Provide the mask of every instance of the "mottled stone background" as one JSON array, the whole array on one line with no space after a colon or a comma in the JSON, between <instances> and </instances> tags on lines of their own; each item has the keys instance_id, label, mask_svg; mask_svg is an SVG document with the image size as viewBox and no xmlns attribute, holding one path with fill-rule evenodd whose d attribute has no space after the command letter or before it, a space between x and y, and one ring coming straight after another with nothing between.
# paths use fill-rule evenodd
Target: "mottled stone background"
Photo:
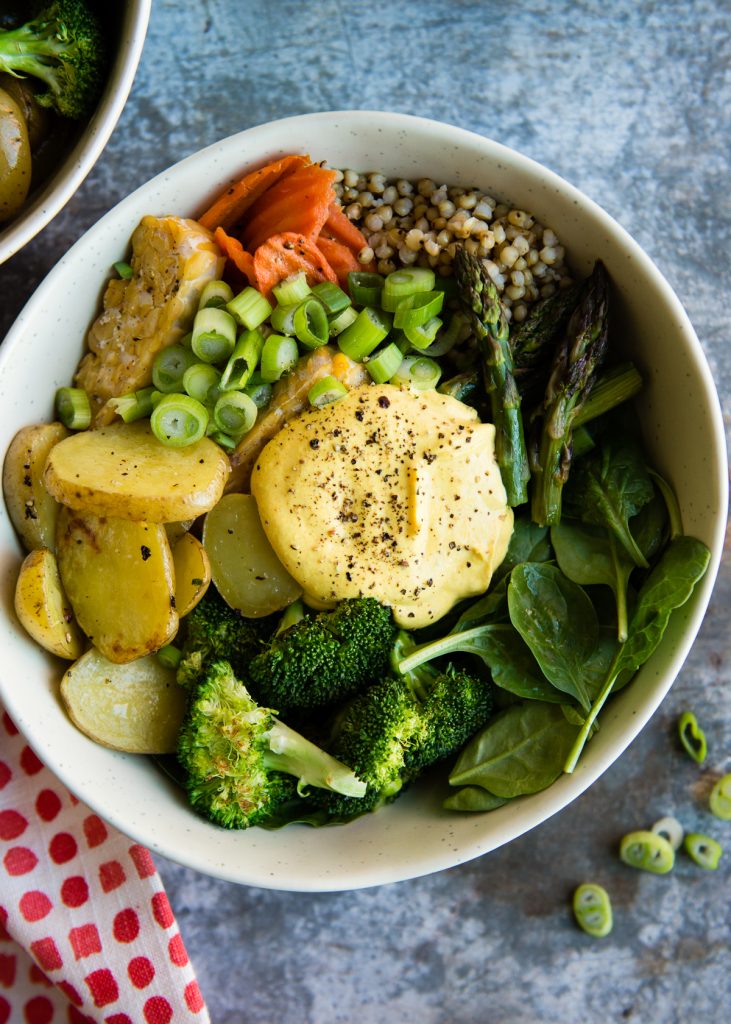
<instances>
[{"instance_id":1,"label":"mottled stone background","mask_svg":"<svg viewBox=\"0 0 731 1024\"><path fill-rule=\"evenodd\" d=\"M371 0L368 4L274 0L155 0L149 34L132 95L107 150L77 195L55 222L0 270L0 335L4 333L29 295L72 242L123 196L169 164L230 133L281 116L324 109L377 108L433 116L491 136L548 165L594 198L632 233L662 269L688 310L714 371L727 414L731 392L729 329L731 206L731 7L728 1L488 2ZM731 567L725 561L705 624L672 692L646 730L598 784L557 817L510 846L458 868L414 881L354 893L302 895L234 887L157 858L215 1024L536 1024L731 1021L731 826L711 822L702 807L705 782L712 772L731 769L730 641ZM706 874L684 859L668 878L640 875L617 863L618 837L673 812L691 828L715 829L728 848L719 872ZM572 888L585 877L603 880L613 895L617 923L611 938L593 942L574 927L568 907ZM712 751L705 773L677 753L672 735L676 716L691 705L706 727Z\"/></svg>"}]
</instances>

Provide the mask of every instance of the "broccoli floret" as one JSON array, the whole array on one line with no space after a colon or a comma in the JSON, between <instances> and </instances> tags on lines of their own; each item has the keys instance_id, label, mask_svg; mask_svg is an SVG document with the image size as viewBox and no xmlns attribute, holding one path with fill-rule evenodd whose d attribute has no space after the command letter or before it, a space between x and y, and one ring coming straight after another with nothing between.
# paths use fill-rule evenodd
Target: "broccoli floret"
<instances>
[{"instance_id":1,"label":"broccoli floret","mask_svg":"<svg viewBox=\"0 0 731 1024\"><path fill-rule=\"evenodd\" d=\"M357 776L367 783L365 798L356 801L346 796L318 793L313 798L326 808L331 821L347 821L390 802L428 767L454 754L486 723L492 711L492 684L485 679L449 669L445 673L426 672L419 681L419 693L429 684L429 693L422 699L409 677L387 677L353 699L335 721L329 749L333 755L351 767Z\"/></svg>"},{"instance_id":2,"label":"broccoli floret","mask_svg":"<svg viewBox=\"0 0 731 1024\"><path fill-rule=\"evenodd\" d=\"M321 708L339 703L347 699L369 682L382 677L387 665L396 630L390 610L371 598L344 600L331 612L324 612L304 618L273 638L267 649L253 658L248 667L249 676L258 699L284 714Z\"/></svg>"},{"instance_id":3,"label":"broccoli floret","mask_svg":"<svg viewBox=\"0 0 731 1024\"><path fill-rule=\"evenodd\" d=\"M209 663L188 707L178 740L178 759L185 772L188 797L193 808L214 823L225 828L244 828L265 824L275 818L282 806L309 786L332 790L356 802L365 792L366 787L351 770L276 718L271 710L256 703L242 682L237 679L229 662L218 660Z\"/></svg>"},{"instance_id":4,"label":"broccoli floret","mask_svg":"<svg viewBox=\"0 0 731 1024\"><path fill-rule=\"evenodd\" d=\"M196 685L207 662L220 657L230 661L237 675L245 676L250 660L262 650L274 625L274 617L256 620L247 619L227 604L214 587L210 586L203 598L184 619L185 639L182 646L182 657L177 670L177 682L187 688Z\"/></svg>"},{"instance_id":5,"label":"broccoli floret","mask_svg":"<svg viewBox=\"0 0 731 1024\"><path fill-rule=\"evenodd\" d=\"M89 116L100 93L106 64L105 42L99 20L83 0L56 0L43 8L37 16L18 28L0 32L0 70L22 77L28 75L42 81L48 89L35 96L40 105L53 108L65 118L82 119Z\"/></svg>"}]
</instances>

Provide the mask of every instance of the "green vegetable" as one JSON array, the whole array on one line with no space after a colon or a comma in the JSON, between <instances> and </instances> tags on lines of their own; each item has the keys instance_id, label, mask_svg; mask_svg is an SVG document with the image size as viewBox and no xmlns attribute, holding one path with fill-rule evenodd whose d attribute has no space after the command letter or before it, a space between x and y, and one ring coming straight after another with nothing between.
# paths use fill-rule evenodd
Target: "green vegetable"
<instances>
[{"instance_id":1,"label":"green vegetable","mask_svg":"<svg viewBox=\"0 0 731 1024\"><path fill-rule=\"evenodd\" d=\"M166 645L158 650L156 654L157 660L165 667L176 671L182 659L182 651L177 647L173 645Z\"/></svg>"},{"instance_id":2,"label":"green vegetable","mask_svg":"<svg viewBox=\"0 0 731 1024\"><path fill-rule=\"evenodd\" d=\"M340 333L337 337L338 346L345 355L357 362L361 361L367 356L371 354L379 344L389 333L391 325L388 315L372 307L366 306L356 316L355 320Z\"/></svg>"},{"instance_id":3,"label":"green vegetable","mask_svg":"<svg viewBox=\"0 0 731 1024\"><path fill-rule=\"evenodd\" d=\"M404 329L407 333L409 329L420 327L437 317L443 307L444 293L440 291L426 291L417 293L410 297L408 302L402 300L395 311L393 322L394 327Z\"/></svg>"},{"instance_id":4,"label":"green vegetable","mask_svg":"<svg viewBox=\"0 0 731 1024\"><path fill-rule=\"evenodd\" d=\"M213 408L213 420L218 430L235 437L240 437L251 429L256 421L258 410L253 400L244 391L228 390L223 392L217 400Z\"/></svg>"},{"instance_id":5,"label":"green vegetable","mask_svg":"<svg viewBox=\"0 0 731 1024\"><path fill-rule=\"evenodd\" d=\"M297 363L299 356L299 351L296 341L291 337L283 335L272 334L264 342L261 354L261 377L264 382L271 383L278 381L282 376L293 369Z\"/></svg>"},{"instance_id":6,"label":"green vegetable","mask_svg":"<svg viewBox=\"0 0 731 1024\"><path fill-rule=\"evenodd\" d=\"M574 892L572 904L575 918L582 930L594 937L606 937L613 929L613 914L610 898L606 890L596 883L581 883Z\"/></svg>"},{"instance_id":7,"label":"green vegetable","mask_svg":"<svg viewBox=\"0 0 731 1024\"><path fill-rule=\"evenodd\" d=\"M208 401L211 390L220 385L221 375L220 371L210 364L206 363L195 362L185 370L182 381L185 392L193 398L204 404Z\"/></svg>"},{"instance_id":8,"label":"green vegetable","mask_svg":"<svg viewBox=\"0 0 731 1024\"><path fill-rule=\"evenodd\" d=\"M678 732L681 743L686 751L693 760L700 764L704 761L707 755L707 740L704 732L698 723L695 715L691 711L686 711L681 714L678 723Z\"/></svg>"},{"instance_id":9,"label":"green vegetable","mask_svg":"<svg viewBox=\"0 0 731 1024\"><path fill-rule=\"evenodd\" d=\"M493 810L507 803L506 799L497 796L478 786L466 786L459 789L443 801L443 808L448 810L472 812L483 812Z\"/></svg>"},{"instance_id":10,"label":"green vegetable","mask_svg":"<svg viewBox=\"0 0 731 1024\"><path fill-rule=\"evenodd\" d=\"M179 344L172 344L160 350L155 356L152 366L152 383L157 390L163 393L171 393L182 390L184 386L184 375L187 370L196 363L196 358L191 350Z\"/></svg>"},{"instance_id":11,"label":"green vegetable","mask_svg":"<svg viewBox=\"0 0 731 1024\"><path fill-rule=\"evenodd\" d=\"M551 296L532 306L524 320L510 331L510 341L515 381L523 400L532 405L544 393L549 369L554 352L571 314L576 306L580 295L580 286L575 285L557 291Z\"/></svg>"},{"instance_id":12,"label":"green vegetable","mask_svg":"<svg viewBox=\"0 0 731 1024\"><path fill-rule=\"evenodd\" d=\"M257 704L243 683L237 679L228 661L220 660L209 664L191 699L179 736L178 758L186 774L186 789L192 807L214 823L226 828L245 828L262 823L294 796L293 787L302 796L305 787L319 787L346 795L350 799L362 798L367 788L350 769L275 717L272 711Z\"/></svg>"},{"instance_id":13,"label":"green vegetable","mask_svg":"<svg viewBox=\"0 0 731 1024\"><path fill-rule=\"evenodd\" d=\"M184 447L194 443L204 437L208 426L209 416L207 409L199 402L187 395L181 394L167 394L162 396L155 406L151 414L150 423L154 435L162 443L171 447Z\"/></svg>"},{"instance_id":14,"label":"green vegetable","mask_svg":"<svg viewBox=\"0 0 731 1024\"><path fill-rule=\"evenodd\" d=\"M480 259L459 247L454 260L454 270L460 290L460 298L479 343L495 431L495 453L507 494L509 505L516 506L524 503L528 500L527 484L530 477L521 410L521 401L514 377L508 323L494 284L485 270Z\"/></svg>"},{"instance_id":15,"label":"green vegetable","mask_svg":"<svg viewBox=\"0 0 731 1024\"><path fill-rule=\"evenodd\" d=\"M300 271L287 277L274 286L272 290L275 298L278 304L286 306L300 303L311 293L311 289L307 281L307 277L304 271Z\"/></svg>"},{"instance_id":16,"label":"green vegetable","mask_svg":"<svg viewBox=\"0 0 731 1024\"><path fill-rule=\"evenodd\" d=\"M664 837L670 844L674 850L677 850L683 842L684 832L682 825L677 819L671 816L665 816L654 823L651 829L651 831Z\"/></svg>"},{"instance_id":17,"label":"green vegetable","mask_svg":"<svg viewBox=\"0 0 731 1024\"><path fill-rule=\"evenodd\" d=\"M348 274L348 289L352 298L352 301L362 306L379 306L381 298L381 294L384 286L384 279L382 275L376 273L364 271L355 271Z\"/></svg>"},{"instance_id":18,"label":"green vegetable","mask_svg":"<svg viewBox=\"0 0 731 1024\"><path fill-rule=\"evenodd\" d=\"M135 391L118 397L109 399L108 404L125 423L131 423L143 418L149 417L153 408L153 394L157 392L153 386Z\"/></svg>"},{"instance_id":19,"label":"green vegetable","mask_svg":"<svg viewBox=\"0 0 731 1024\"><path fill-rule=\"evenodd\" d=\"M224 280L214 280L206 283L201 293L198 305L199 310L210 306L219 307L224 306L233 299L233 292L230 286Z\"/></svg>"},{"instance_id":20,"label":"green vegetable","mask_svg":"<svg viewBox=\"0 0 731 1024\"><path fill-rule=\"evenodd\" d=\"M125 261L117 261L113 266L119 277L125 280L131 279L134 275L134 271L131 265Z\"/></svg>"},{"instance_id":21,"label":"green vegetable","mask_svg":"<svg viewBox=\"0 0 731 1024\"><path fill-rule=\"evenodd\" d=\"M229 357L234 348L236 341L236 323L233 317L222 307L209 306L198 311L195 316L190 344L192 351L199 360L206 363L221 363Z\"/></svg>"},{"instance_id":22,"label":"green vegetable","mask_svg":"<svg viewBox=\"0 0 731 1024\"><path fill-rule=\"evenodd\" d=\"M293 323L295 334L300 343L310 350L326 345L329 337L329 326L326 313L321 303L313 297L300 302L295 309L293 316Z\"/></svg>"},{"instance_id":23,"label":"green vegetable","mask_svg":"<svg viewBox=\"0 0 731 1024\"><path fill-rule=\"evenodd\" d=\"M333 402L341 399L347 395L348 391L347 387L337 378L331 375L327 375L315 383L308 392L308 403L315 408L321 408Z\"/></svg>"},{"instance_id":24,"label":"green vegetable","mask_svg":"<svg viewBox=\"0 0 731 1024\"><path fill-rule=\"evenodd\" d=\"M368 357L365 364L369 374L375 383L379 384L390 380L397 372L401 365L403 357L399 348L394 343L390 343Z\"/></svg>"},{"instance_id":25,"label":"green vegetable","mask_svg":"<svg viewBox=\"0 0 731 1024\"><path fill-rule=\"evenodd\" d=\"M424 356L406 356L401 362L397 370L391 378L391 382L417 390L430 390L435 388L441 376L441 366L433 360Z\"/></svg>"},{"instance_id":26,"label":"green vegetable","mask_svg":"<svg viewBox=\"0 0 731 1024\"><path fill-rule=\"evenodd\" d=\"M55 0L44 7L34 18L18 28L0 32L0 71L21 76L31 76L40 80L47 88L36 93L35 98L41 106L53 108L64 117L78 120L90 117L101 91L107 66L106 45L100 22L88 3L83 0Z\"/></svg>"},{"instance_id":27,"label":"green vegetable","mask_svg":"<svg viewBox=\"0 0 731 1024\"><path fill-rule=\"evenodd\" d=\"M672 870L675 860L675 853L669 842L661 835L651 831L639 830L627 834L622 838L619 851L621 860L629 866L656 874L665 874Z\"/></svg>"},{"instance_id":28,"label":"green vegetable","mask_svg":"<svg viewBox=\"0 0 731 1024\"><path fill-rule=\"evenodd\" d=\"M335 315L329 320L328 330L330 338L336 337L342 333L357 320L358 314L352 306L348 306Z\"/></svg>"},{"instance_id":29,"label":"green vegetable","mask_svg":"<svg viewBox=\"0 0 731 1024\"><path fill-rule=\"evenodd\" d=\"M706 870L717 870L723 850L718 841L708 835L697 833L689 833L685 835L683 844L685 850L695 863Z\"/></svg>"},{"instance_id":30,"label":"green vegetable","mask_svg":"<svg viewBox=\"0 0 731 1024\"><path fill-rule=\"evenodd\" d=\"M731 820L731 773L727 773L716 781L711 791L709 799L709 809L714 816L726 821Z\"/></svg>"},{"instance_id":31,"label":"green vegetable","mask_svg":"<svg viewBox=\"0 0 731 1024\"><path fill-rule=\"evenodd\" d=\"M264 295L251 286L247 286L237 295L226 304L226 309L236 323L249 331L253 331L262 324L272 314L272 306Z\"/></svg>"},{"instance_id":32,"label":"green vegetable","mask_svg":"<svg viewBox=\"0 0 731 1024\"><path fill-rule=\"evenodd\" d=\"M436 279L435 272L429 267L409 267L393 271L387 275L383 283L381 301L384 309L389 309L394 312L403 298L409 298L421 293L435 291Z\"/></svg>"},{"instance_id":33,"label":"green vegetable","mask_svg":"<svg viewBox=\"0 0 731 1024\"><path fill-rule=\"evenodd\" d=\"M265 341L263 335L256 329L244 331L235 343L221 376L220 387L225 390L238 390L246 387L255 371L261 357Z\"/></svg>"},{"instance_id":34,"label":"green vegetable","mask_svg":"<svg viewBox=\"0 0 731 1024\"><path fill-rule=\"evenodd\" d=\"M624 363L605 371L597 380L583 404L575 415L573 422L574 430L608 412L638 394L644 383L639 372L632 363Z\"/></svg>"},{"instance_id":35,"label":"green vegetable","mask_svg":"<svg viewBox=\"0 0 731 1024\"><path fill-rule=\"evenodd\" d=\"M55 401L56 415L63 425L72 430L85 430L91 425L91 405L88 395L84 389L73 387L62 387L56 390Z\"/></svg>"},{"instance_id":36,"label":"green vegetable","mask_svg":"<svg viewBox=\"0 0 731 1024\"><path fill-rule=\"evenodd\" d=\"M329 281L324 281L313 286L311 290L313 295L321 302L329 318L335 316L340 313L345 309L351 306L351 298L337 285Z\"/></svg>"}]
</instances>

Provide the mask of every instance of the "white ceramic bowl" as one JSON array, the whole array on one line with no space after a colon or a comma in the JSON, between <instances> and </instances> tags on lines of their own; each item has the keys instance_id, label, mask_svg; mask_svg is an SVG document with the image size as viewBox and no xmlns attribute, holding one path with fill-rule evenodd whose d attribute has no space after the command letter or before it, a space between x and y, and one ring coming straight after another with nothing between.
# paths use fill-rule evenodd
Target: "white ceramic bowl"
<instances>
[{"instance_id":1,"label":"white ceramic bowl","mask_svg":"<svg viewBox=\"0 0 731 1024\"><path fill-rule=\"evenodd\" d=\"M692 644L706 608L719 563L726 515L726 455L721 413L708 366L686 314L665 280L632 238L598 206L553 173L501 145L460 129L404 115L343 111L295 117L251 129L200 151L149 182L113 209L68 252L27 305L0 350L0 449L4 450L19 426L51 417L54 388L70 381L111 264L124 255L132 230L144 213L194 215L240 171L290 151L304 151L331 164L466 185L476 184L531 211L557 231L577 272L587 273L596 257L602 257L622 299L616 311L627 346L647 378L640 411L655 463L677 490L687 531L708 543L712 553L710 568L688 605L676 614L661 645L634 682L604 709L601 729L585 751L578 770L537 795L519 799L487 814L458 814L440 809L441 793L431 786L417 786L388 808L344 826L316 829L293 825L281 831L226 832L196 818L175 786L147 759L115 753L94 744L72 727L58 700L59 665L48 658L23 634L12 613L12 595L21 552L4 512L0 521L0 567L5 613L0 622L0 693L9 711L38 754L78 797L123 831L164 856L214 876L263 887L304 891L345 890L415 877L467 861L512 840L563 808L601 775L638 734L667 693Z\"/></svg>"},{"instance_id":2,"label":"white ceramic bowl","mask_svg":"<svg viewBox=\"0 0 731 1024\"><path fill-rule=\"evenodd\" d=\"M130 91L141 55L149 21L152 0L129 0L118 12L105 11L104 18L110 34L111 66L106 84L93 115L57 169L31 197L22 211L5 225L0 225L0 265L24 246L53 219L72 197L97 161L119 119Z\"/></svg>"}]
</instances>

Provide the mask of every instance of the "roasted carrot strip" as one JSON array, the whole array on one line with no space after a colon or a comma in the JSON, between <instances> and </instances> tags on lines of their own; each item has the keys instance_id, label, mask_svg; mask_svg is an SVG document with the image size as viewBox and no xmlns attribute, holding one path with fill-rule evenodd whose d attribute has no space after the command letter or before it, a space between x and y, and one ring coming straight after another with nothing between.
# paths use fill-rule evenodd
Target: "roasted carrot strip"
<instances>
[{"instance_id":1,"label":"roasted carrot strip","mask_svg":"<svg viewBox=\"0 0 731 1024\"><path fill-rule=\"evenodd\" d=\"M350 248L338 241L321 234L317 241L317 246L337 276L340 287L347 291L349 273L368 269L358 261L357 257Z\"/></svg>"},{"instance_id":2,"label":"roasted carrot strip","mask_svg":"<svg viewBox=\"0 0 731 1024\"><path fill-rule=\"evenodd\" d=\"M255 287L266 296L270 298L273 286L288 276L303 270L306 274L308 282L312 284L327 280L338 283L337 275L316 245L303 235L292 232L283 232L268 238L266 242L257 248L253 256Z\"/></svg>"},{"instance_id":3,"label":"roasted carrot strip","mask_svg":"<svg viewBox=\"0 0 731 1024\"><path fill-rule=\"evenodd\" d=\"M360 230L353 224L338 203L332 203L329 208L327 219L322 230L322 235L333 239L348 247L357 255L367 244L367 240Z\"/></svg>"},{"instance_id":4,"label":"roasted carrot strip","mask_svg":"<svg viewBox=\"0 0 731 1024\"><path fill-rule=\"evenodd\" d=\"M247 279L250 284L255 281L254 257L244 249L240 241L226 233L219 225L214 232L214 238L224 254Z\"/></svg>"},{"instance_id":5,"label":"roasted carrot strip","mask_svg":"<svg viewBox=\"0 0 731 1024\"><path fill-rule=\"evenodd\" d=\"M271 186L248 210L243 227L243 240L247 249L253 252L271 237L284 232L292 232L303 235L313 240L317 238L329 214L329 209L334 197L333 184L335 173L316 164L311 164L297 169Z\"/></svg>"},{"instance_id":6,"label":"roasted carrot strip","mask_svg":"<svg viewBox=\"0 0 731 1024\"><path fill-rule=\"evenodd\" d=\"M235 225L249 208L273 185L288 174L309 163L309 157L301 155L288 155L248 174L225 190L213 203L199 219L200 224L212 231L220 226L228 230Z\"/></svg>"}]
</instances>

